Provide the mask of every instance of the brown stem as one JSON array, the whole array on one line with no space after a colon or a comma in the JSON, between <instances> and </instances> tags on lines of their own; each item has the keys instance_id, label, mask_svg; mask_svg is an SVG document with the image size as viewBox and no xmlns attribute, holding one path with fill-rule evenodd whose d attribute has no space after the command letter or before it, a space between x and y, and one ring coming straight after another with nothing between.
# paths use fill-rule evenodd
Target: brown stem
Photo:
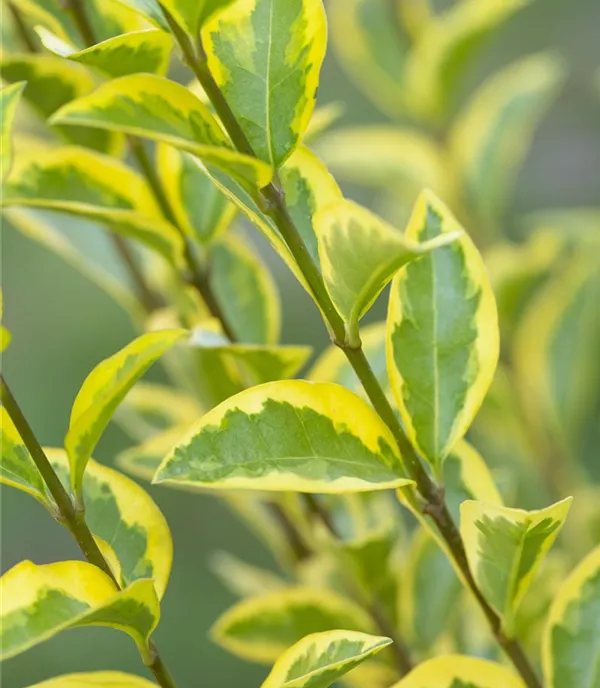
<instances>
[{"instance_id":1,"label":"brown stem","mask_svg":"<svg viewBox=\"0 0 600 688\"><path fill-rule=\"evenodd\" d=\"M159 297L150 289L133 252L127 241L121 236L109 230L108 235L114 248L127 268L128 273L132 281L137 294L138 299L146 311L150 313L155 310L161 307L162 303Z\"/></svg>"},{"instance_id":2,"label":"brown stem","mask_svg":"<svg viewBox=\"0 0 600 688\"><path fill-rule=\"evenodd\" d=\"M445 503L443 491L431 479L403 430L361 347L348 342L344 323L334 306L325 287L322 277L288 211L282 189L272 182L262 190L266 212L272 217L306 280L324 316L333 341L344 353L361 381L372 404L394 435L399 447L408 473L415 481L419 492L426 502L431 516L453 559L462 572L469 587L487 618L494 637L509 657L529 688L543 688L518 641L506 639L502 631L501 620L484 597L473 578L469 568L461 536ZM236 148L242 153L256 157L248 140L211 73L200 40L197 54L188 36L178 26L166 10L165 15L172 31L181 48L185 61L192 70L205 91Z\"/></svg>"}]
</instances>

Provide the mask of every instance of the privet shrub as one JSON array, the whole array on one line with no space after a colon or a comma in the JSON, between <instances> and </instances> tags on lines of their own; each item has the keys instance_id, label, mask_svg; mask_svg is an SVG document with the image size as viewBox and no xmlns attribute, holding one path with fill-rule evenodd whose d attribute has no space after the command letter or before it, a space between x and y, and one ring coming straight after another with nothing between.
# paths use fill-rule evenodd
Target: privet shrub
<instances>
[{"instance_id":1,"label":"privet shrub","mask_svg":"<svg viewBox=\"0 0 600 688\"><path fill-rule=\"evenodd\" d=\"M342 63L365 94L400 124L327 131L339 115L337 105L314 109L328 31L322 0L10 0L4 13L12 22L2 59L2 200L5 222L59 254L110 293L131 315L141 336L91 371L75 400L63 448L42 448L2 378L2 482L30 494L73 534L86 560L37 565L25 560L2 576L2 658L8 659L68 628L102 624L129 633L159 685L174 688L174 677L152 639L171 567L172 545L166 521L145 491L124 474L90 458L113 414L136 443L116 460L123 472L173 489L216 491L273 551L282 568L277 575L223 554L213 564L218 576L241 600L214 623L213 640L244 659L274 665L264 688L323 688L334 683L369 688L592 688L600 686L600 492L588 482L597 462L598 286L597 212L541 213L531 219L527 241L513 244L503 237L507 198L538 121L557 93L566 69L554 54L528 56L492 75L456 113L455 90L479 40L527 3L523 0L463 0L434 15L424 0L332 0L328 5L333 42ZM299 380L311 351L280 344L280 306L273 278L236 223L239 217L257 228L316 302L333 344ZM131 277L130 292L82 255L33 208L59 212L104 225ZM114 671L51 678L44 687L152 686L146 679ZM326 165L343 179L378 190L380 216L344 197ZM20 99L49 127L43 139L22 136ZM389 285L387 322L361 327L361 318ZM159 357L172 380L172 387L137 382ZM188 87L164 76L176 58L194 75ZM549 552L561 528L570 532Z\"/></svg>"}]
</instances>

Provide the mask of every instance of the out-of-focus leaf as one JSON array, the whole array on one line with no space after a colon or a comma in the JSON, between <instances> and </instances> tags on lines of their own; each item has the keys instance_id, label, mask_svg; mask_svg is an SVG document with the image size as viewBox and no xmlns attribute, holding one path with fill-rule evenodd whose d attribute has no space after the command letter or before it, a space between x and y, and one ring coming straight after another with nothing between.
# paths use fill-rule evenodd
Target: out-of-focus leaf
<instances>
[{"instance_id":1,"label":"out-of-focus leaf","mask_svg":"<svg viewBox=\"0 0 600 688\"><path fill-rule=\"evenodd\" d=\"M166 31L169 31L169 27L159 3L158 0L117 0L115 1L133 10L156 26Z\"/></svg>"},{"instance_id":2,"label":"out-of-focus leaf","mask_svg":"<svg viewBox=\"0 0 600 688\"><path fill-rule=\"evenodd\" d=\"M327 632L312 634L302 639L283 654L276 663L261 688L308 688L312 686L326 688L387 646L393 642L389 638L342 630L336 630Z\"/></svg>"},{"instance_id":3,"label":"out-of-focus leaf","mask_svg":"<svg viewBox=\"0 0 600 688\"><path fill-rule=\"evenodd\" d=\"M106 671L97 671L99 672L69 674L47 680L29 687L30 688L155 688L156 684L138 676L127 674L122 672Z\"/></svg>"},{"instance_id":4,"label":"out-of-focus leaf","mask_svg":"<svg viewBox=\"0 0 600 688\"><path fill-rule=\"evenodd\" d=\"M363 609L351 601L330 591L307 588L293 588L243 600L234 605L218 619L211 631L212 638L230 652L250 661L269 663L275 661L288 647L309 634L343 628L354 631L372 631L373 622Z\"/></svg>"},{"instance_id":5,"label":"out-of-focus leaf","mask_svg":"<svg viewBox=\"0 0 600 688\"><path fill-rule=\"evenodd\" d=\"M3 295L1 288L0 290L0 353L4 352L5 349L9 346L11 339L11 335L9 331L1 324L4 316Z\"/></svg>"},{"instance_id":6,"label":"out-of-focus leaf","mask_svg":"<svg viewBox=\"0 0 600 688\"><path fill-rule=\"evenodd\" d=\"M125 587L139 579L152 579L159 599L164 595L171 569L173 547L169 529L164 517L147 492L130 479L115 470L90 460L83 479L83 498L85 505L86 521L93 535L109 545L120 565L120 583ZM55 470L68 487L69 463L65 451L58 449L44 449Z\"/></svg>"},{"instance_id":7,"label":"out-of-focus leaf","mask_svg":"<svg viewBox=\"0 0 600 688\"><path fill-rule=\"evenodd\" d=\"M325 55L326 43L326 19L322 0L241 0L223 10L205 25L202 31L203 42L208 58L208 66L253 149L259 158L276 168L280 167L295 149L308 126L314 109L321 65Z\"/></svg>"},{"instance_id":8,"label":"out-of-focus leaf","mask_svg":"<svg viewBox=\"0 0 600 688\"><path fill-rule=\"evenodd\" d=\"M123 591L118 591L109 577L98 568L85 562L73 561L42 565L38 566L29 561L23 561L4 574L0 580L0 588L2 600L1 621L1 656L3 660L19 654L66 629L85 626L109 626L126 632L134 639L144 657L149 658L148 640L159 620L160 610L152 580L138 580Z\"/></svg>"},{"instance_id":9,"label":"out-of-focus leaf","mask_svg":"<svg viewBox=\"0 0 600 688\"><path fill-rule=\"evenodd\" d=\"M288 588L292 585L271 571L254 566L247 563L227 552L222 551L214 554L209 563L211 570L228 590L235 595L243 598L247 597L252 598Z\"/></svg>"},{"instance_id":10,"label":"out-of-focus leaf","mask_svg":"<svg viewBox=\"0 0 600 688\"><path fill-rule=\"evenodd\" d=\"M511 670L499 664L479 658L457 655L448 655L427 660L415 668L408 676L392 686L392 688L453 688L525 688L523 681Z\"/></svg>"},{"instance_id":11,"label":"out-of-focus leaf","mask_svg":"<svg viewBox=\"0 0 600 688\"><path fill-rule=\"evenodd\" d=\"M436 236L420 243L416 239L427 233L421 231L413 232L413 236L407 237L366 209L350 201L342 201L328 206L318 213L315 220L318 239L320 263L326 287L333 302L345 322L349 341L355 343L359 340L358 323L397 271L409 262L455 240L462 234L462 229L455 232L441 232ZM415 223L423 224L423 219L417 219Z\"/></svg>"},{"instance_id":12,"label":"out-of-focus leaf","mask_svg":"<svg viewBox=\"0 0 600 688\"><path fill-rule=\"evenodd\" d=\"M1 128L0 163L0 181L3 182L8 175L12 164L12 149L11 132L18 104L21 96L26 85L25 82L17 82L0 90L0 124Z\"/></svg>"},{"instance_id":13,"label":"out-of-focus leaf","mask_svg":"<svg viewBox=\"0 0 600 688\"><path fill-rule=\"evenodd\" d=\"M76 493L80 492L84 472L88 461L99 439L115 410L131 388L154 362L188 333L184 330L163 330L142 335L118 352L100 363L85 380L73 404L69 426L65 441L65 447L69 457L71 485Z\"/></svg>"},{"instance_id":14,"label":"out-of-focus leaf","mask_svg":"<svg viewBox=\"0 0 600 688\"><path fill-rule=\"evenodd\" d=\"M543 658L544 676L548 688L587 688L597 685L600 665L600 647L598 640L600 629L600 547L596 547L574 570L561 587L551 608L543 639Z\"/></svg>"},{"instance_id":15,"label":"out-of-focus leaf","mask_svg":"<svg viewBox=\"0 0 600 688\"><path fill-rule=\"evenodd\" d=\"M166 144L158 144L157 149L157 165L162 184L178 223L190 237L204 245L208 245L228 228L235 214L235 208L202 171L190 155Z\"/></svg>"},{"instance_id":16,"label":"out-of-focus leaf","mask_svg":"<svg viewBox=\"0 0 600 688\"><path fill-rule=\"evenodd\" d=\"M314 381L331 382L343 385L356 394L366 398L366 393L343 351L335 345L330 345L320 356L309 371L307 378ZM388 396L392 395L391 389L387 372L386 351L386 326L384 322L367 325L360 332L363 350L373 370L376 377Z\"/></svg>"},{"instance_id":17,"label":"out-of-focus leaf","mask_svg":"<svg viewBox=\"0 0 600 688\"><path fill-rule=\"evenodd\" d=\"M217 12L232 4L234 0L162 0L163 7L168 10L179 25L195 39L201 27Z\"/></svg>"},{"instance_id":18,"label":"out-of-focus leaf","mask_svg":"<svg viewBox=\"0 0 600 688\"><path fill-rule=\"evenodd\" d=\"M473 97L455 122L450 137L450 149L455 169L461 185L465 203L483 225L485 232L491 233L498 229L498 223L508 196L516 182L518 169L529 148L537 124L555 97L563 78L564 69L560 60L551 54L542 54L527 58L509 66L486 81Z\"/></svg>"},{"instance_id":19,"label":"out-of-focus leaf","mask_svg":"<svg viewBox=\"0 0 600 688\"><path fill-rule=\"evenodd\" d=\"M429 23L412 49L407 59L404 85L406 106L417 116L439 121L447 112L471 56L486 36L519 9L527 4L528 0L466 0L454 5Z\"/></svg>"},{"instance_id":20,"label":"out-of-focus leaf","mask_svg":"<svg viewBox=\"0 0 600 688\"><path fill-rule=\"evenodd\" d=\"M1 202L3 206L18 206L49 209L83 216L92 220L107 224L116 231L131 237L163 255L171 264L181 265L183 249L182 239L174 227L160 217L160 212L148 187L140 176L120 161L84 148L67 146L18 158L12 174L4 188Z\"/></svg>"},{"instance_id":21,"label":"out-of-focus leaf","mask_svg":"<svg viewBox=\"0 0 600 688\"><path fill-rule=\"evenodd\" d=\"M69 59L101 71L112 78L116 78L140 72L162 75L166 74L173 42L169 35L157 29L147 29L119 35L80 51L68 55Z\"/></svg>"},{"instance_id":22,"label":"out-of-focus leaf","mask_svg":"<svg viewBox=\"0 0 600 688\"><path fill-rule=\"evenodd\" d=\"M86 68L53 55L40 54L3 55L0 61L3 81L10 83L27 81L23 94L25 100L43 120L47 120L62 106L75 98L83 96L93 90L95 83L94 77ZM89 128L58 126L55 130L71 142L96 150L113 154L121 148L121 138L111 133Z\"/></svg>"},{"instance_id":23,"label":"out-of-focus leaf","mask_svg":"<svg viewBox=\"0 0 600 688\"><path fill-rule=\"evenodd\" d=\"M403 74L408 46L408 40L402 34L396 14L394 4L388 0L333 0L328 6L333 44L342 66L357 86L379 107L386 113L395 116L402 113L405 108L405 92L403 84Z\"/></svg>"},{"instance_id":24,"label":"out-of-focus leaf","mask_svg":"<svg viewBox=\"0 0 600 688\"><path fill-rule=\"evenodd\" d=\"M210 247L209 258L211 269L209 280L213 291L222 311L226 321L235 334L237 340L246 344L274 344L279 340L281 327L281 308L276 284L266 266L249 244L238 237L228 236L221 239Z\"/></svg>"},{"instance_id":25,"label":"out-of-focus leaf","mask_svg":"<svg viewBox=\"0 0 600 688\"><path fill-rule=\"evenodd\" d=\"M264 187L271 180L272 170L268 165L233 150L226 136L207 107L185 87L162 77L148 74L133 74L104 83L91 94L69 102L54 114L51 123L94 127L143 137L169 144L198 156L205 162L215 165L254 190Z\"/></svg>"},{"instance_id":26,"label":"out-of-focus leaf","mask_svg":"<svg viewBox=\"0 0 600 688\"><path fill-rule=\"evenodd\" d=\"M449 197L446 165L443 154L433 140L417 131L382 125L373 125L340 129L329 134L318 146L319 152L335 174L351 182L379 189L385 188L398 193L411 204L423 188L430 188L442 197Z\"/></svg>"},{"instance_id":27,"label":"out-of-focus leaf","mask_svg":"<svg viewBox=\"0 0 600 688\"><path fill-rule=\"evenodd\" d=\"M404 576L400 585L399 614L410 634L410 642L420 649L426 651L431 649L442 634L447 632L460 600L462 586L445 552L440 548L426 530L419 529L414 534Z\"/></svg>"},{"instance_id":28,"label":"out-of-focus leaf","mask_svg":"<svg viewBox=\"0 0 600 688\"><path fill-rule=\"evenodd\" d=\"M392 386L410 440L437 471L445 457L455 444L467 431L491 383L498 359L499 339L496 305L481 256L466 233L462 232L460 237L449 245L436 250L402 268L392 282L388 321L388 364ZM426 191L419 198L406 233L407 238L417 241L429 240L446 233L460 231L460 226L445 205Z\"/></svg>"},{"instance_id":29,"label":"out-of-focus leaf","mask_svg":"<svg viewBox=\"0 0 600 688\"><path fill-rule=\"evenodd\" d=\"M326 132L330 130L333 126L343 115L345 111L345 105L341 102L336 101L327 104L321 107L316 108L312 116L304 137L304 143L312 143L317 140Z\"/></svg>"},{"instance_id":30,"label":"out-of-focus leaf","mask_svg":"<svg viewBox=\"0 0 600 688\"><path fill-rule=\"evenodd\" d=\"M365 402L344 388L330 383L313 383L298 380L269 383L244 391L223 403L203 417L164 461L153 481L177 484L189 484L220 489L242 488L264 490L325 493L367 491L411 484L404 476L400 457L389 429ZM286 433L273 432L273 428L286 427Z\"/></svg>"},{"instance_id":31,"label":"out-of-focus leaf","mask_svg":"<svg viewBox=\"0 0 600 688\"><path fill-rule=\"evenodd\" d=\"M519 605L529 588L541 561L552 545L566 518L572 499L568 498L544 509L529 511L469 500L462 503L460 510L460 527L469 564L475 579L486 599L501 615L505 632L511 637L514 632L514 620Z\"/></svg>"}]
</instances>

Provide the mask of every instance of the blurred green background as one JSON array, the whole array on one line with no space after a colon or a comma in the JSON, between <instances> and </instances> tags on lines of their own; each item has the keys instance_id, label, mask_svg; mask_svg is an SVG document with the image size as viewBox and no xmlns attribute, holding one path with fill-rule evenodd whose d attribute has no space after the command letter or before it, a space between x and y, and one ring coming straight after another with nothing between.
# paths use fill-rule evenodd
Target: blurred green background
<instances>
[{"instance_id":1,"label":"blurred green background","mask_svg":"<svg viewBox=\"0 0 600 688\"><path fill-rule=\"evenodd\" d=\"M2 237L2 276L7 324L13 335L13 343L2 362L4 373L43 445L58 445L67 429L69 409L81 382L95 364L128 342L135 335L125 314L99 290L52 255L5 226ZM550 48L562 53L569 65L569 77L560 97L537 132L532 150L520 175L511 210L511 234L518 233L516 218L528 211L550 207L591 206L600 203L600 99L593 87L594 72L600 64L600 3L596 0L539 0L516 15L487 42L463 86L466 92L493 70L523 55ZM172 578L163 603L163 617L155 638L181 686L202 686L208 688L257 686L267 670L240 662L207 640L207 632L212 622L233 600L209 571L206 561L212 552L227 548L251 563L273 566L267 551L214 499L153 488L149 489L168 519L173 533L175 554ZM99 669L141 670L135 644L117 632L103 629L87 629L66 633L3 665L2 674L4 688L19 688L61 673ZM41 506L23 494L6 488L2 492L2 570L6 570L25 557L39 563L80 556L77 549L64 530L50 520ZM284 310L284 342L312 344L318 353L327 342L325 330L313 305L281 264L253 233L268 259L280 286ZM325 65L319 96L320 105L339 99L348 106L342 124L383 121L383 117L352 86L330 52ZM56 223L97 259L114 268L110 248L96 228L82 228L60 218ZM116 453L128 444L125 435L112 424L95 453L97 459L110 465ZM373 201L364 193L348 187L345 192L367 203ZM381 319L385 313L382 299L368 318ZM161 370L156 366L149 379L161 380Z\"/></svg>"}]
</instances>

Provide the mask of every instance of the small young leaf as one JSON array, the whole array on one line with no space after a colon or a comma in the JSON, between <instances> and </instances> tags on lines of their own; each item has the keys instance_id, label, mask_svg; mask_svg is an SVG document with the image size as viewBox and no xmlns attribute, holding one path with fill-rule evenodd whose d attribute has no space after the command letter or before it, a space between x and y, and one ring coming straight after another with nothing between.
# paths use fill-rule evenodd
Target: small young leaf
<instances>
[{"instance_id":1,"label":"small young leaf","mask_svg":"<svg viewBox=\"0 0 600 688\"><path fill-rule=\"evenodd\" d=\"M163 255L171 264L180 265L182 260L183 243L175 228L160 217L160 212L146 184L138 174L119 161L96 152L77 147L63 147L35 155L25 156L18 163L3 190L2 205L34 207L73 213L109 225L117 231L136 239Z\"/></svg>"},{"instance_id":2,"label":"small young leaf","mask_svg":"<svg viewBox=\"0 0 600 688\"><path fill-rule=\"evenodd\" d=\"M244 391L221 404L202 418L164 461L157 472L154 481L195 485L220 489L246 489L325 493L367 491L411 484L404 476L403 468L394 439L387 427L365 402L342 387L328 383L313 383L297 380L269 383Z\"/></svg>"},{"instance_id":3,"label":"small young leaf","mask_svg":"<svg viewBox=\"0 0 600 688\"><path fill-rule=\"evenodd\" d=\"M461 584L448 557L425 529L418 529L414 534L404 576L401 582L399 603L400 615L410 632L411 644L424 651L433 647L440 636L447 632L460 599Z\"/></svg>"},{"instance_id":4,"label":"small young leaf","mask_svg":"<svg viewBox=\"0 0 600 688\"><path fill-rule=\"evenodd\" d=\"M342 630L333 630L326 632L312 634L304 638L286 651L278 660L261 688L326 688L367 659L371 657L393 642L389 638Z\"/></svg>"},{"instance_id":5,"label":"small young leaf","mask_svg":"<svg viewBox=\"0 0 600 688\"><path fill-rule=\"evenodd\" d=\"M436 250L403 268L396 276L392 284L388 320L388 366L393 389L410 441L438 471L445 456L468 429L491 383L498 359L499 339L496 306L481 256L465 232L448 246ZM429 192L424 192L417 202L406 234L407 238L417 241L432 239L461 229L447 208Z\"/></svg>"},{"instance_id":6,"label":"small young leaf","mask_svg":"<svg viewBox=\"0 0 600 688\"><path fill-rule=\"evenodd\" d=\"M228 236L211 245L209 252L209 259L211 267L210 283L217 300L221 305L225 319L235 334L237 340L246 344L274 344L279 340L281 327L281 308L276 284L266 266L249 244L238 237Z\"/></svg>"},{"instance_id":7,"label":"small young leaf","mask_svg":"<svg viewBox=\"0 0 600 688\"><path fill-rule=\"evenodd\" d=\"M0 409L0 440L1 450L0 473L0 483L14 487L30 494L54 514L54 502L37 467L5 408L3 405Z\"/></svg>"},{"instance_id":8,"label":"small young leaf","mask_svg":"<svg viewBox=\"0 0 600 688\"><path fill-rule=\"evenodd\" d=\"M437 657L423 662L410 672L408 676L392 686L393 688L526 688L522 680L511 670L497 663L478 658L458 655L449 655L444 657Z\"/></svg>"},{"instance_id":9,"label":"small young leaf","mask_svg":"<svg viewBox=\"0 0 600 688\"><path fill-rule=\"evenodd\" d=\"M69 674L50 679L28 687L30 688L155 688L156 684L141 677L121 672L111 671L97 671L99 672Z\"/></svg>"},{"instance_id":10,"label":"small young leaf","mask_svg":"<svg viewBox=\"0 0 600 688\"><path fill-rule=\"evenodd\" d=\"M359 396L366 398L366 393L343 351L335 345L330 345L321 355L314 364L307 375L307 380L336 383L344 386ZM387 372L386 351L386 326L384 322L369 324L361 329L362 348L380 384L390 398L392 394Z\"/></svg>"},{"instance_id":11,"label":"small young leaf","mask_svg":"<svg viewBox=\"0 0 600 688\"><path fill-rule=\"evenodd\" d=\"M100 86L91 95L76 99L61 108L52 118L52 123L94 127L135 135L166 143L196 155L205 162L215 165L254 190L264 187L271 180L272 170L268 165L234 151L218 123L207 107L185 87L162 77L146 74L135 74L115 79Z\"/></svg>"},{"instance_id":12,"label":"small young leaf","mask_svg":"<svg viewBox=\"0 0 600 688\"><path fill-rule=\"evenodd\" d=\"M100 464L90 459L83 480L83 496L86 512L86 521L92 533L110 546L120 565L120 578L124 587L140 579L152 579L159 599L164 595L171 568L173 547L170 532L164 517L147 492L130 479L115 470ZM44 449L55 471L61 476L64 483L68 486L69 462L65 452L60 449Z\"/></svg>"},{"instance_id":13,"label":"small young leaf","mask_svg":"<svg viewBox=\"0 0 600 688\"><path fill-rule=\"evenodd\" d=\"M315 223L318 238L321 267L327 289L336 308L347 324L347 333L350 341L359 341L358 323L396 272L409 262L456 239L463 232L444 232L420 244L411 237L407 237L364 208L350 201L342 201L328 206L316 215Z\"/></svg>"},{"instance_id":14,"label":"small young leaf","mask_svg":"<svg viewBox=\"0 0 600 688\"><path fill-rule=\"evenodd\" d=\"M417 116L439 121L447 112L453 94L457 91L462 75L471 55L489 33L518 10L527 4L529 0L491 0L483 3L478 0L467 0L452 6L425 28L407 59L405 81L405 101L409 109Z\"/></svg>"},{"instance_id":15,"label":"small young leaf","mask_svg":"<svg viewBox=\"0 0 600 688\"><path fill-rule=\"evenodd\" d=\"M25 87L25 82L17 82L0 90L0 124L1 128L0 161L0 182L3 183L11 168L12 160L12 151L11 132L19 101Z\"/></svg>"},{"instance_id":16,"label":"small young leaf","mask_svg":"<svg viewBox=\"0 0 600 688\"><path fill-rule=\"evenodd\" d=\"M573 498L568 498L544 509L528 511L468 500L461 504L460 528L471 570L484 596L503 618L505 632L510 635L514 632L514 620L518 607L531 583L542 559L550 548L565 520Z\"/></svg>"},{"instance_id":17,"label":"small young leaf","mask_svg":"<svg viewBox=\"0 0 600 688\"><path fill-rule=\"evenodd\" d=\"M293 588L240 601L219 618L212 629L211 634L215 642L234 654L247 660L264 663L272 663L290 646L309 634L337 629L341 626L354 631L371 631L374 623L361 607L329 590L317 590L310 588Z\"/></svg>"},{"instance_id":18,"label":"small young leaf","mask_svg":"<svg viewBox=\"0 0 600 688\"><path fill-rule=\"evenodd\" d=\"M69 459L71 474L71 484L76 493L80 492L83 475L88 461L99 439L115 410L134 384L157 359L187 334L186 330L165 330L145 334L137 338L123 349L99 364L85 380L73 404L69 427L65 440L65 446Z\"/></svg>"},{"instance_id":19,"label":"small young leaf","mask_svg":"<svg viewBox=\"0 0 600 688\"><path fill-rule=\"evenodd\" d=\"M210 69L257 156L276 168L281 166L297 146L309 123L314 109L321 65L324 59L326 44L326 19L322 0L241 0L221 12L204 26L202 35Z\"/></svg>"},{"instance_id":20,"label":"small young leaf","mask_svg":"<svg viewBox=\"0 0 600 688\"><path fill-rule=\"evenodd\" d=\"M93 90L95 81L91 73L82 66L68 61L54 55L34 54L3 56L1 60L2 78L9 83L27 81L23 96L42 119L46 120L62 106L75 98L83 96ZM119 138L108 132L88 128L56 127L56 131L73 143L91 148L102 152L113 153L119 150L121 142Z\"/></svg>"},{"instance_id":21,"label":"small young leaf","mask_svg":"<svg viewBox=\"0 0 600 688\"><path fill-rule=\"evenodd\" d=\"M169 64L170 55L173 45L172 37L156 28L143 30L119 35L80 51L68 55L68 59L99 70L112 78L116 78L140 72L162 75L166 74Z\"/></svg>"},{"instance_id":22,"label":"small young leaf","mask_svg":"<svg viewBox=\"0 0 600 688\"><path fill-rule=\"evenodd\" d=\"M162 184L178 223L192 239L204 245L208 245L228 228L236 213L235 208L203 172L191 155L165 144L158 144L156 156L159 174Z\"/></svg>"},{"instance_id":23,"label":"small young leaf","mask_svg":"<svg viewBox=\"0 0 600 688\"><path fill-rule=\"evenodd\" d=\"M600 646L598 639L600 632L600 547L596 547L583 561L578 564L559 590L550 610L543 637L543 657L544 677L548 688L591 688L598 685L600 678Z\"/></svg>"},{"instance_id":24,"label":"small young leaf","mask_svg":"<svg viewBox=\"0 0 600 688\"><path fill-rule=\"evenodd\" d=\"M71 243L65 235L51 225L29 211L15 208L3 210L2 216L5 227L9 226L20 232L24 236L49 250L111 297L131 318L135 324L143 323L143 313L135 296L115 277L96 263L92 262Z\"/></svg>"},{"instance_id":25,"label":"small young leaf","mask_svg":"<svg viewBox=\"0 0 600 688\"><path fill-rule=\"evenodd\" d=\"M563 68L561 63L554 55L542 54L527 58L511 65L492 77L478 90L453 126L450 145L455 167L459 177L467 207L475 209L478 218L485 227L496 226L507 197L516 182L517 170L529 147L536 125L556 94L563 77Z\"/></svg>"},{"instance_id":26,"label":"small young leaf","mask_svg":"<svg viewBox=\"0 0 600 688\"><path fill-rule=\"evenodd\" d=\"M394 9L394 5L387 0L331 0L328 7L333 45L342 66L348 73L357 87L362 91L385 113L394 116L401 114L405 108L405 91L403 83L403 74L408 44L408 40L402 35ZM414 5L416 0L411 0L410 5Z\"/></svg>"},{"instance_id":27,"label":"small young leaf","mask_svg":"<svg viewBox=\"0 0 600 688\"><path fill-rule=\"evenodd\" d=\"M38 566L29 561L23 561L4 574L0 580L0 588L2 601L0 642L2 660L15 656L67 629L85 626L109 626L129 634L135 641L144 657L149 658L148 639L159 621L160 609L152 581L140 579L122 591L118 591L109 577L98 568L85 562L75 561L57 563Z\"/></svg>"}]
</instances>

